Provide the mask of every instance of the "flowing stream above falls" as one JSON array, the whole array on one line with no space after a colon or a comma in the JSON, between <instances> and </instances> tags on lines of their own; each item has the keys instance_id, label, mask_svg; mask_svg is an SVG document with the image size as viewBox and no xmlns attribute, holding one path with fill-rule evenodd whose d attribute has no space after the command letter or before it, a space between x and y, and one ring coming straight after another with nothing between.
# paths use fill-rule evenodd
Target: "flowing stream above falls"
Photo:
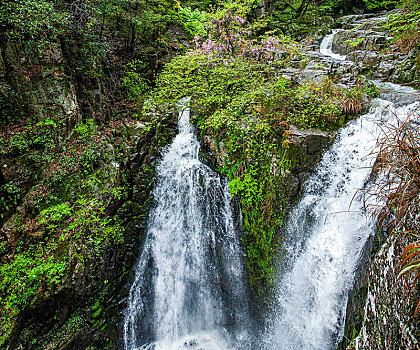
<instances>
[{"instance_id":1,"label":"flowing stream above falls","mask_svg":"<svg viewBox=\"0 0 420 350\"><path fill-rule=\"evenodd\" d=\"M185 100L179 115L179 133L166 151L162 160L158 167L158 179L154 194L156 204L149 217L147 236L136 269L135 280L130 292L124 323L124 343L127 350L145 349L156 350L204 349L209 350L217 350L239 348L241 343L247 344L247 330L249 326L248 302L244 285L245 278L242 266L243 261L232 214L231 205L226 183L212 170L200 162L198 155L200 145L189 122L190 114Z\"/></svg>"},{"instance_id":2,"label":"flowing stream above falls","mask_svg":"<svg viewBox=\"0 0 420 350\"><path fill-rule=\"evenodd\" d=\"M334 53L333 54L332 47L333 41L335 34L339 31L338 29L334 29L331 34L326 35L320 44L320 53L326 56L339 60L345 60L346 56Z\"/></svg>"},{"instance_id":3,"label":"flowing stream above falls","mask_svg":"<svg viewBox=\"0 0 420 350\"><path fill-rule=\"evenodd\" d=\"M285 228L286 240L278 273L276 303L265 333L257 336L252 332L253 326L250 315L248 295L243 268L243 258L232 214L231 204L226 182L217 174L199 161L199 143L189 122L189 111L185 100L179 115L179 133L167 149L158 167L157 185L154 191L155 207L150 213L147 233L135 271L135 280L130 291L124 322L124 344L126 350L224 350L228 349L267 350L330 350L335 348L343 334L348 292L352 288L355 270L367 239L375 233L375 223L364 214L362 192L356 192L367 184L374 159L370 154L381 131L380 123L392 123L398 118L402 118L419 106L412 102L419 97L415 90L388 83L378 83L383 92L383 99L375 99L368 113L350 123L339 132L331 149L326 152L316 170L307 181L303 198L290 214ZM335 60L345 58L330 51L333 35L326 36L319 51Z\"/></svg>"}]
</instances>

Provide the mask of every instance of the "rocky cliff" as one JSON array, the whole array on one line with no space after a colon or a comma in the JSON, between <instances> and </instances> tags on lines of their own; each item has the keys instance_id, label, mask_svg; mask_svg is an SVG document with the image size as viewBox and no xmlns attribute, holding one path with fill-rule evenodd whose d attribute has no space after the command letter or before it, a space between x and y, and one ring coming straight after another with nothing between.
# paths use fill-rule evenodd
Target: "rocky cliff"
<instances>
[{"instance_id":1,"label":"rocky cliff","mask_svg":"<svg viewBox=\"0 0 420 350\"><path fill-rule=\"evenodd\" d=\"M82 47L75 48L74 43L55 41L44 45L41 49L34 44L4 39L0 45L0 73L3 96L7 93L6 99L1 99L2 119L0 142L1 215L0 250L2 281L0 310L1 326L0 347L6 349L59 349L116 348L121 337L119 325L133 265L137 257L145 226L148 211L152 204L151 190L153 186L155 165L160 156L160 149L171 140L176 131L176 114L170 113L157 121L158 112L149 114L147 121L140 123L132 117L132 111L120 103L107 110L103 108L111 105L110 95L100 91L107 85L105 75L87 79L85 71L80 74L72 70L75 61L89 60L89 55L80 57ZM111 75L121 74L118 67Z\"/></svg>"},{"instance_id":2,"label":"rocky cliff","mask_svg":"<svg viewBox=\"0 0 420 350\"><path fill-rule=\"evenodd\" d=\"M139 123L135 114L141 107L120 98L123 64L128 62L128 48L116 45L114 53L118 59L111 62L89 61L88 49L79 42L64 40L50 41L40 50L32 44L4 39L0 44L1 112L2 119L0 146L1 225L0 246L1 272L11 277L2 284L1 325L0 347L7 349L116 349L120 347L122 313L124 309L133 265L141 245L148 213L153 204L151 193L161 148L170 142L176 130L175 112L167 113L167 108L156 108ZM342 88L348 90L361 82L360 73L371 78L407 83L420 78L416 51L404 55L387 46L388 36L378 25L384 17L360 15L340 19L337 23L343 30L336 37L333 49L348 56L349 61L339 62L324 57L309 46L303 56L291 58L289 66L278 71L290 84L323 83L324 78L335 78ZM372 264L365 315L365 322L355 344L360 348L397 348L399 336L403 338L405 347L416 348L418 335L412 315L413 304L406 304L401 285L396 277L398 273L398 258L404 243L393 235L386 241ZM307 175L316 165L325 149L333 141L334 133L315 129L304 130L291 126L284 160L290 165L286 171L280 169L274 153L268 166L269 173L281 179L281 188L287 199L281 212L301 194ZM226 156L222 142L216 144L214 135L202 134L202 141L211 165L223 167ZM351 96L347 102L352 110L345 111L345 115L357 114L367 107L369 99ZM183 31L172 27L170 43L176 49L165 52L168 58L186 41ZM97 75L98 63L106 73ZM153 61L153 69L163 62ZM381 339L373 344L372 339Z\"/></svg>"}]
</instances>

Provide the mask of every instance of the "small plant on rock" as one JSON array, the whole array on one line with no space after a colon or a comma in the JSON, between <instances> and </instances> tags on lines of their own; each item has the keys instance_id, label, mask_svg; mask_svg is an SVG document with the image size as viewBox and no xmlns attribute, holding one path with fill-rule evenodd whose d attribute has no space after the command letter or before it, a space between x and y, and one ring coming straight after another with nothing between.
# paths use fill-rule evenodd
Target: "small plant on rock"
<instances>
[{"instance_id":1,"label":"small plant on rock","mask_svg":"<svg viewBox=\"0 0 420 350\"><path fill-rule=\"evenodd\" d=\"M418 110L402 121L398 121L396 126L385 126L383 135L378 141L377 160L374 166L373 171L377 178L376 182L371 191L381 205L370 207L371 212L378 217L381 224L393 225L395 227L403 227L415 237L419 238L420 230L419 216L420 212L420 130L417 122ZM420 275L420 241L417 240L407 245L401 258L401 270L398 277L404 277L404 286L408 297L416 291ZM415 310L415 315L417 315L420 305L420 300Z\"/></svg>"}]
</instances>

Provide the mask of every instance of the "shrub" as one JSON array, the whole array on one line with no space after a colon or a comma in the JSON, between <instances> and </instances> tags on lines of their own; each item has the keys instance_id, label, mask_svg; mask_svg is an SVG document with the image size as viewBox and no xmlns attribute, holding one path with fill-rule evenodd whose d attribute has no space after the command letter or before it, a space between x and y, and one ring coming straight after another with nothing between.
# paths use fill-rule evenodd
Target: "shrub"
<instances>
[{"instance_id":1,"label":"shrub","mask_svg":"<svg viewBox=\"0 0 420 350\"><path fill-rule=\"evenodd\" d=\"M403 253L401 262L402 268L399 277L405 276L404 281L404 287L408 296L417 289L417 285L420 279L420 241L415 241L417 242L410 243L405 249ZM419 298L414 314L415 317L419 311L420 305L420 300Z\"/></svg>"},{"instance_id":2,"label":"shrub","mask_svg":"<svg viewBox=\"0 0 420 350\"><path fill-rule=\"evenodd\" d=\"M6 28L5 33L9 38L20 40L29 37L30 41L37 42L40 46L46 41L56 40L57 36L63 33L65 26L69 21L68 15L54 8L53 2L46 0L29 0L13 1L7 0L1 2L0 9L0 24Z\"/></svg>"},{"instance_id":3,"label":"shrub","mask_svg":"<svg viewBox=\"0 0 420 350\"><path fill-rule=\"evenodd\" d=\"M396 222L400 223L407 218L408 211L417 200L420 192L420 134L417 125L415 125L410 117L402 121L398 121L396 126L391 125L385 126L383 136L379 138L376 152L377 160L372 171L378 177L373 189L374 194L383 205L372 207L373 213L380 218L382 222L392 217L394 218L388 224Z\"/></svg>"},{"instance_id":4,"label":"shrub","mask_svg":"<svg viewBox=\"0 0 420 350\"><path fill-rule=\"evenodd\" d=\"M126 70L125 74L123 78L123 85L128 91L128 98L135 102L141 102L144 100L145 96L150 89L150 82L144 78L144 73L142 74L147 65L140 60L135 59L126 65Z\"/></svg>"}]
</instances>

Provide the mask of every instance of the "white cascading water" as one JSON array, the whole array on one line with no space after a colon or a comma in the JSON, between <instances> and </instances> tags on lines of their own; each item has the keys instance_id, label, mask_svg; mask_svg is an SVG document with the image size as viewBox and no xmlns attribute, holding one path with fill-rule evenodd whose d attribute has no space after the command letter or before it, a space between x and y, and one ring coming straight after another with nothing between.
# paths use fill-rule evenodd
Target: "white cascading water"
<instances>
[{"instance_id":1,"label":"white cascading water","mask_svg":"<svg viewBox=\"0 0 420 350\"><path fill-rule=\"evenodd\" d=\"M337 136L333 147L325 153L317 169L308 180L303 198L290 214L287 225L286 260L282 270L286 272L280 278L275 318L266 337L266 348L276 350L327 350L334 349L343 336L344 324L348 295L353 283L354 272L366 241L375 231L375 224L363 211L363 197L361 192L357 193L368 182L374 157L368 155L373 151L377 139L381 132L380 123L392 123L397 118L403 118L420 106L418 103L407 104L401 101L395 104L381 99L375 99L369 112L344 128ZM383 86L389 90L404 90L403 95L418 94L415 90L388 83ZM331 41L331 36L325 39Z\"/></svg>"},{"instance_id":2,"label":"white cascading water","mask_svg":"<svg viewBox=\"0 0 420 350\"><path fill-rule=\"evenodd\" d=\"M230 198L225 184L218 174L199 161L199 143L189 122L189 110L184 103L179 115L179 133L166 151L162 160L158 167L158 179L154 194L156 204L149 217L147 234L136 270L135 281L130 291L124 323L124 342L126 350L176 350L185 349L216 350L242 348L241 343L247 343L247 330L249 319L240 248L232 217Z\"/></svg>"},{"instance_id":3,"label":"white cascading water","mask_svg":"<svg viewBox=\"0 0 420 350\"><path fill-rule=\"evenodd\" d=\"M332 45L335 34L340 30L337 29L333 29L331 34L326 35L322 41L320 45L320 53L326 56L328 56L338 60L345 60L346 56L338 54L332 52Z\"/></svg>"}]
</instances>

